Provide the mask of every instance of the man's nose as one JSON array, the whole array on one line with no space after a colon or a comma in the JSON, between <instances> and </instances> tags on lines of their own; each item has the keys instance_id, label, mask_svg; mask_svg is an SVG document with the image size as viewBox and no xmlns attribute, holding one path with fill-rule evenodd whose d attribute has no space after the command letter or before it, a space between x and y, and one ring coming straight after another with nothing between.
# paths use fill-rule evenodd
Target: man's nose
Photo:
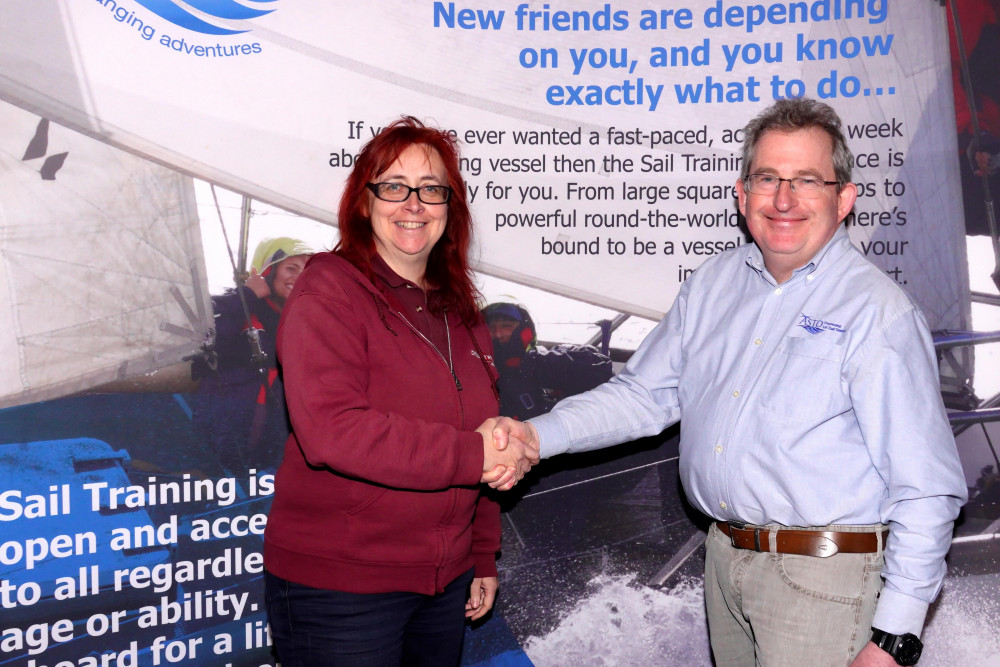
<instances>
[{"instance_id":1,"label":"man's nose","mask_svg":"<svg viewBox=\"0 0 1000 667\"><path fill-rule=\"evenodd\" d=\"M778 187L774 194L774 206L780 210L786 210L792 206L798 198L791 186L791 181L783 180L778 182Z\"/></svg>"}]
</instances>

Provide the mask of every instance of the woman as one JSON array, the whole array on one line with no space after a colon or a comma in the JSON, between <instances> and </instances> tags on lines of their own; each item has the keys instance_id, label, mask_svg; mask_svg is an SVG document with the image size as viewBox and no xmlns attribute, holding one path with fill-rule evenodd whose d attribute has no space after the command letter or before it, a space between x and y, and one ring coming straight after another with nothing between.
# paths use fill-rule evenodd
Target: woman
<instances>
[{"instance_id":1,"label":"woman","mask_svg":"<svg viewBox=\"0 0 1000 667\"><path fill-rule=\"evenodd\" d=\"M472 228L454 137L405 116L378 134L362 150L347 181L338 212L341 238L334 252L315 255L296 284L279 327L278 344L293 432L287 443L266 532L264 552L271 631L282 666L427 664L458 664L465 618L479 619L491 608L497 587L496 555L500 534L498 505L480 493L480 481L496 481L506 471L486 435L498 408L490 336L478 311L467 256Z\"/></svg>"},{"instance_id":2,"label":"woman","mask_svg":"<svg viewBox=\"0 0 1000 667\"><path fill-rule=\"evenodd\" d=\"M243 285L212 298L216 333L214 364L199 359L191 369L195 379L200 378L199 391L203 398L199 401L196 420L207 442L211 444L224 468L231 474L246 475L248 469L276 468L289 428L281 381L277 368L275 338L282 309L295 282L314 250L300 240L282 237L265 239L258 244L251 265L251 272Z\"/></svg>"}]
</instances>

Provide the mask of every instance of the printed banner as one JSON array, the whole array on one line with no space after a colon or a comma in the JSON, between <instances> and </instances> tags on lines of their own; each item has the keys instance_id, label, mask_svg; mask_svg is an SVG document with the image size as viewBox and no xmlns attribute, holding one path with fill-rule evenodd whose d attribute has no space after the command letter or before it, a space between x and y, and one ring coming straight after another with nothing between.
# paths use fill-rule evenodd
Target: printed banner
<instances>
[{"instance_id":1,"label":"printed banner","mask_svg":"<svg viewBox=\"0 0 1000 667\"><path fill-rule=\"evenodd\" d=\"M751 116L778 97L808 95L830 102L843 116L857 161L855 176L862 194L850 223L854 242L919 301L933 328L965 326L968 309L961 213L952 163L956 150L944 8L935 2L822 0L760 3L729 0L699 0L668 9L645 3L575 3L393 2L380 4L261 1L237 11L234 3L199 3L192 11L165 1L11 0L0 28L0 98L187 173L331 224L341 184L362 142L399 114L412 114L453 130L465 144L464 170L477 224L481 271L626 312L658 319L670 306L680 282L709 255L745 242L733 201L742 127Z\"/></svg>"},{"instance_id":2,"label":"printed banner","mask_svg":"<svg viewBox=\"0 0 1000 667\"><path fill-rule=\"evenodd\" d=\"M9 317L0 352L0 665L38 667L274 665L263 597L262 537L280 455L284 415L253 382L228 385L218 379L230 359L197 354L198 391L70 394L107 381L152 371L201 351L219 325L208 297L191 181L194 176L329 225L356 153L382 127L405 113L453 131L463 144L462 168L477 227L477 268L485 273L630 314L657 319L670 307L683 280L709 256L749 242L734 206L744 123L775 99L806 94L831 103L845 120L860 196L847 224L854 243L919 302L932 328L969 328L969 297L945 8L935 0L690 0L686 2L337 2L270 0L6 0L0 30L0 306ZM702 534L687 512L677 480L676 430L649 440L578 457L526 481L505 509L500 601L489 623L467 631L463 665L624 663L710 665L700 579ZM996 531L995 478L983 471L980 497L951 553L951 574L925 634L925 665L997 661L996 569L988 537ZM256 371L244 357L227 369Z\"/></svg>"}]
</instances>

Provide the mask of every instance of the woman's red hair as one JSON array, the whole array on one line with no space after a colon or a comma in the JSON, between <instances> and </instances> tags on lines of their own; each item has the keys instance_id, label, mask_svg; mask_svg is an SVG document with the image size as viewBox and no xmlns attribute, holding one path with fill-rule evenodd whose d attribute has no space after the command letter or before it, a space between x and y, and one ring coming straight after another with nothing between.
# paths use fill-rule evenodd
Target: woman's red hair
<instances>
[{"instance_id":1,"label":"woman's red hair","mask_svg":"<svg viewBox=\"0 0 1000 667\"><path fill-rule=\"evenodd\" d=\"M473 325L480 317L476 304L479 294L473 280L468 258L472 235L472 221L467 201L465 185L460 172L458 143L454 136L444 131L426 126L413 116L404 116L384 129L363 146L346 183L338 208L339 241L334 250L373 280L372 260L376 253L375 239L368 211L371 194L365 187L388 169L410 145L420 145L436 150L444 164L452 194L448 203L447 220L444 232L430 253L425 274L427 282L439 291L443 306L459 314L465 323Z\"/></svg>"}]
</instances>

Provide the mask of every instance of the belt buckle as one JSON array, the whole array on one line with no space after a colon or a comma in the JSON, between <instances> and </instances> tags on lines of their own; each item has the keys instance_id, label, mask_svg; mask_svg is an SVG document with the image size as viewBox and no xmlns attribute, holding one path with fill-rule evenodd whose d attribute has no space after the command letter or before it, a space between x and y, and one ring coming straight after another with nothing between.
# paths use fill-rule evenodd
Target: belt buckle
<instances>
[{"instance_id":1,"label":"belt buckle","mask_svg":"<svg viewBox=\"0 0 1000 667\"><path fill-rule=\"evenodd\" d=\"M742 521L726 521L729 525L729 542L738 549L743 549L747 548L736 543L736 530L753 530L753 550L759 552L760 550L760 528L753 526L752 528Z\"/></svg>"},{"instance_id":2,"label":"belt buckle","mask_svg":"<svg viewBox=\"0 0 1000 667\"><path fill-rule=\"evenodd\" d=\"M751 529L745 522L739 521L729 521L728 523L731 529L730 534L731 544L736 548L743 548L738 545L736 541L736 535L734 530L746 531L747 530L753 530L754 538L754 545L753 550L757 552L761 552L760 541L760 527L754 526Z\"/></svg>"}]
</instances>

